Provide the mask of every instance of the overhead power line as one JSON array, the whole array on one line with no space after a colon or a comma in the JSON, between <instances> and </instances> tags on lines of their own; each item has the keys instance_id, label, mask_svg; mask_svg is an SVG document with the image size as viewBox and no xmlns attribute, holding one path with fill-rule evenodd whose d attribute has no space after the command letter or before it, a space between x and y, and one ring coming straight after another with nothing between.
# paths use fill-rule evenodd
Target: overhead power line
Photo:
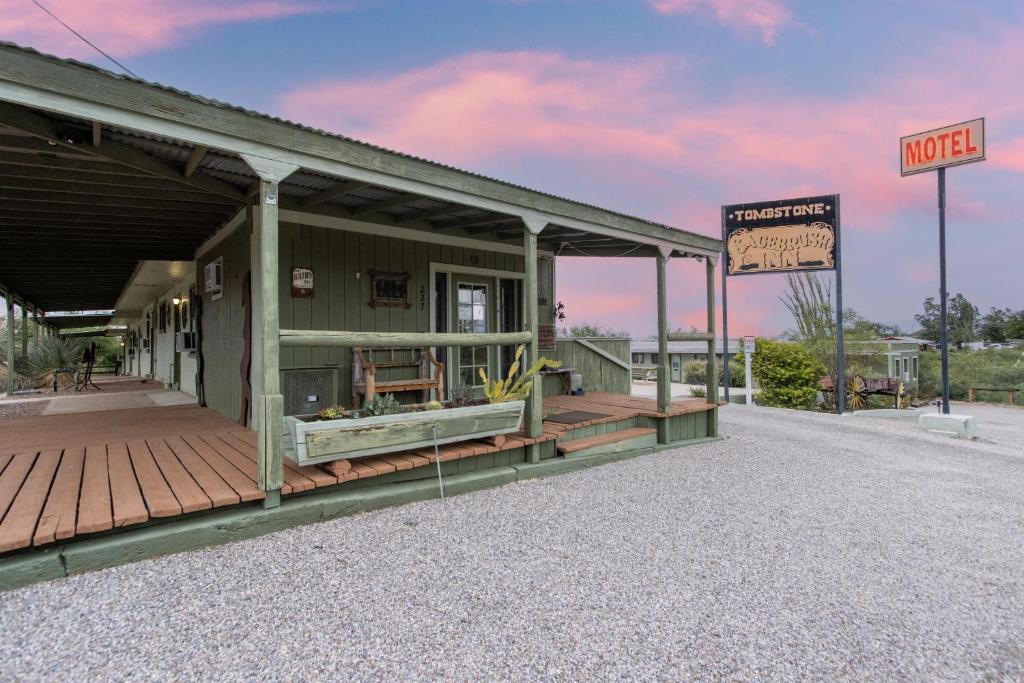
<instances>
[{"instance_id":1,"label":"overhead power line","mask_svg":"<svg viewBox=\"0 0 1024 683\"><path fill-rule=\"evenodd\" d=\"M63 21L40 2L37 0L31 0L31 2L66 29L97 52L112 62L129 75L137 79L141 79L139 76L126 67L126 66L104 51L80 33Z\"/></svg>"}]
</instances>

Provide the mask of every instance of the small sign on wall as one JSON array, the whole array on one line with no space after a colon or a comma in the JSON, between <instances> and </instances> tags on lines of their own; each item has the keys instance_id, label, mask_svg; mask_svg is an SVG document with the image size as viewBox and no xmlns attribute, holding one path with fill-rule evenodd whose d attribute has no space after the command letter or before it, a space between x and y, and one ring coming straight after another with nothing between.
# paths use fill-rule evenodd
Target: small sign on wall
<instances>
[{"instance_id":1,"label":"small sign on wall","mask_svg":"<svg viewBox=\"0 0 1024 683\"><path fill-rule=\"evenodd\" d=\"M556 350L556 326L553 324L540 324L538 327L538 348L543 351Z\"/></svg>"},{"instance_id":2,"label":"small sign on wall","mask_svg":"<svg viewBox=\"0 0 1024 683\"><path fill-rule=\"evenodd\" d=\"M292 267L292 286L291 290L293 298L309 298L314 296L314 273L311 268L299 267Z\"/></svg>"}]
</instances>

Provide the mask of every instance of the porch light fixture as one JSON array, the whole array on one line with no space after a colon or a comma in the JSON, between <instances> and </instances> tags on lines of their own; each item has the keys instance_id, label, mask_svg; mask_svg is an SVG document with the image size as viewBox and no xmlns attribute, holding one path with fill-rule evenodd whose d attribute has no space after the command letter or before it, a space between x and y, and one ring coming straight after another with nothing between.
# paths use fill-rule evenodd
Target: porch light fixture
<instances>
[{"instance_id":1,"label":"porch light fixture","mask_svg":"<svg viewBox=\"0 0 1024 683\"><path fill-rule=\"evenodd\" d=\"M181 299L179 297L176 297L172 298L172 303L176 306L177 306L181 303Z\"/></svg>"}]
</instances>

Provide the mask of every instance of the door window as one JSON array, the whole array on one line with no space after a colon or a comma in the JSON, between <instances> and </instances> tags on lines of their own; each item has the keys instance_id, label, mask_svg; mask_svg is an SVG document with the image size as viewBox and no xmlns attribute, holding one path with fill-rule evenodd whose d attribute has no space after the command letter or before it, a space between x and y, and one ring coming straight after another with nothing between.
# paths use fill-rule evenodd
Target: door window
<instances>
[{"instance_id":1,"label":"door window","mask_svg":"<svg viewBox=\"0 0 1024 683\"><path fill-rule=\"evenodd\" d=\"M458 333L486 333L488 316L488 287L482 284L458 283L458 294L457 329ZM461 385L472 386L483 385L478 369L488 370L488 349L484 346L478 347L459 347L459 381Z\"/></svg>"}]
</instances>

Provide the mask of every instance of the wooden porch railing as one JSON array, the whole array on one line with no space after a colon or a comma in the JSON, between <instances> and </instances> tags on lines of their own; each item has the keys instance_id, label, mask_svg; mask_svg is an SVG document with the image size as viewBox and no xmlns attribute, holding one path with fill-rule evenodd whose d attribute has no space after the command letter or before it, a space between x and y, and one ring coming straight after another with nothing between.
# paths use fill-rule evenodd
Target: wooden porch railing
<instances>
[{"instance_id":1,"label":"wooden porch railing","mask_svg":"<svg viewBox=\"0 0 1024 683\"><path fill-rule=\"evenodd\" d=\"M531 332L491 333L422 333L297 330L281 329L280 334L280 346L311 346L372 348L493 346L528 344L533 337Z\"/></svg>"}]
</instances>

